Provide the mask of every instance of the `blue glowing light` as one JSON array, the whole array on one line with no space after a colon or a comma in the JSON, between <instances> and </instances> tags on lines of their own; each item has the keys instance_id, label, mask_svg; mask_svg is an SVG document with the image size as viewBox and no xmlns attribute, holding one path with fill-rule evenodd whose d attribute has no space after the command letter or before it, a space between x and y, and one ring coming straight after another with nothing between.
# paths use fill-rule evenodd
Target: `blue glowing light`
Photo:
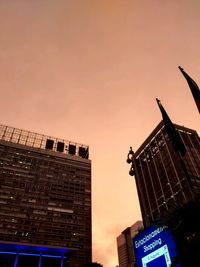
<instances>
[{"instance_id":1,"label":"blue glowing light","mask_svg":"<svg viewBox=\"0 0 200 267\"><path fill-rule=\"evenodd\" d=\"M61 247L45 246L41 246L29 244L25 245L18 243L1 243L0 241L0 255L6 254L9 255L29 256L32 257L40 257L45 258L43 257L49 258L62 259L66 259L68 254L70 250L67 248Z\"/></svg>"},{"instance_id":2,"label":"blue glowing light","mask_svg":"<svg viewBox=\"0 0 200 267\"><path fill-rule=\"evenodd\" d=\"M15 252L5 251L0 251L0 255L1 254L16 255L17 253L20 257L20 255L27 256L34 256L38 257L43 256L41 257L56 258L62 258L66 259L66 257L64 256L58 256L52 255L42 254L26 253Z\"/></svg>"}]
</instances>

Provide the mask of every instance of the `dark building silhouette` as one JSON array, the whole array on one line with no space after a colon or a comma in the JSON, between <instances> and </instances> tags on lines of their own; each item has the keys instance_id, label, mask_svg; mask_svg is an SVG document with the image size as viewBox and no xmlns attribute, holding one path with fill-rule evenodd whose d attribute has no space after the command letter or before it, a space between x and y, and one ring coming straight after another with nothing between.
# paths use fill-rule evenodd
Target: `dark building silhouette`
<instances>
[{"instance_id":1,"label":"dark building silhouette","mask_svg":"<svg viewBox=\"0 0 200 267\"><path fill-rule=\"evenodd\" d=\"M91 261L91 164L88 153L89 149L85 146L27 131L1 125L0 128L0 266L5 267L79 267L86 263Z\"/></svg>"},{"instance_id":2,"label":"dark building silhouette","mask_svg":"<svg viewBox=\"0 0 200 267\"><path fill-rule=\"evenodd\" d=\"M144 225L148 226L157 219L158 216L169 209L175 203L183 203L192 199L195 190L199 190L200 184L200 140L196 131L185 127L174 124L175 127L178 131L186 150L185 156L181 156L174 148L174 144L167 132L162 120L154 130L135 153L133 153L133 165L140 204Z\"/></svg>"},{"instance_id":3,"label":"dark building silhouette","mask_svg":"<svg viewBox=\"0 0 200 267\"><path fill-rule=\"evenodd\" d=\"M119 267L134 267L135 265L135 259L133 243L132 239L138 234L138 232L142 230L143 228L143 223L140 221L136 221L131 227L127 227L117 238L117 247L118 255Z\"/></svg>"}]
</instances>

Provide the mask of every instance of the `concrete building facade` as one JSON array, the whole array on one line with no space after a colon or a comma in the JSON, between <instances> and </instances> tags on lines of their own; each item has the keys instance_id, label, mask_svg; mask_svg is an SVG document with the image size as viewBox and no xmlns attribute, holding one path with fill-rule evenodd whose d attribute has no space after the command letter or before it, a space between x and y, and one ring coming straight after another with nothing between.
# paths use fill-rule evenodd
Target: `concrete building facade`
<instances>
[{"instance_id":1,"label":"concrete building facade","mask_svg":"<svg viewBox=\"0 0 200 267\"><path fill-rule=\"evenodd\" d=\"M119 267L134 267L135 265L135 260L133 244L133 239L137 234L139 231L143 229L143 223L140 221L135 222L132 226L125 229L117 238L117 247L118 255Z\"/></svg>"},{"instance_id":2,"label":"concrete building facade","mask_svg":"<svg viewBox=\"0 0 200 267\"><path fill-rule=\"evenodd\" d=\"M191 200L195 191L199 191L200 185L200 140L196 131L179 125L174 125L182 140L186 150L184 157L174 150L173 143L166 130L162 120L154 130L134 154L134 171L140 204L144 225L147 226L151 225L157 218L161 214L169 209L173 204L186 202Z\"/></svg>"},{"instance_id":3,"label":"concrete building facade","mask_svg":"<svg viewBox=\"0 0 200 267\"><path fill-rule=\"evenodd\" d=\"M0 128L0 243L0 266L11 267L63 267L67 266L74 267L80 267L85 263L91 261L91 163L89 159L89 150L88 146L82 145L56 138L1 125Z\"/></svg>"}]
</instances>

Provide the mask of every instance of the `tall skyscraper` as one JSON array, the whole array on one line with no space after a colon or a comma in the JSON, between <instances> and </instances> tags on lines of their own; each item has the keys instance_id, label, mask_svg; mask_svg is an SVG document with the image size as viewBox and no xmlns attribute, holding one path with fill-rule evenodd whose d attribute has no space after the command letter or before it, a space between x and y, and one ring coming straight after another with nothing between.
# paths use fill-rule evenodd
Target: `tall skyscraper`
<instances>
[{"instance_id":1,"label":"tall skyscraper","mask_svg":"<svg viewBox=\"0 0 200 267\"><path fill-rule=\"evenodd\" d=\"M87 262L91 261L91 162L88 157L89 146L82 145L59 139L35 133L1 125L0 128L0 243L0 266L11 267L78 267Z\"/></svg>"},{"instance_id":2,"label":"tall skyscraper","mask_svg":"<svg viewBox=\"0 0 200 267\"><path fill-rule=\"evenodd\" d=\"M144 225L148 226L161 214L169 209L173 203L183 203L192 199L194 191L200 189L200 140L196 131L179 125L174 125L178 131L185 147L186 151L185 155L180 155L174 148L174 142L172 142L171 137L168 135L165 126L162 120L140 147L133 155L134 168L137 189L139 198L140 204Z\"/></svg>"},{"instance_id":3,"label":"tall skyscraper","mask_svg":"<svg viewBox=\"0 0 200 267\"><path fill-rule=\"evenodd\" d=\"M132 226L125 229L117 238L117 247L118 253L119 267L134 267L135 265L135 257L134 252L133 243L132 239L136 236L139 231L143 229L143 223L140 221L135 222Z\"/></svg>"}]
</instances>

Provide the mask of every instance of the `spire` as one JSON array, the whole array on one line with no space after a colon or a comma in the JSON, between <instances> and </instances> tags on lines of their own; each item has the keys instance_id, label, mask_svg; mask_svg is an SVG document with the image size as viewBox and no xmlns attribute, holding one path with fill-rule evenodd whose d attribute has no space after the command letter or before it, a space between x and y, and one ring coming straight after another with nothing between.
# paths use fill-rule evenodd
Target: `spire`
<instances>
[{"instance_id":1,"label":"spire","mask_svg":"<svg viewBox=\"0 0 200 267\"><path fill-rule=\"evenodd\" d=\"M174 125L169 117L167 113L162 105L160 100L156 98L157 103L161 112L166 131L169 136L171 140L175 151L180 152L181 155L184 156L186 151L186 149L180 136L179 133L174 126Z\"/></svg>"},{"instance_id":2,"label":"spire","mask_svg":"<svg viewBox=\"0 0 200 267\"><path fill-rule=\"evenodd\" d=\"M179 66L179 70L180 70L187 81L189 86L194 99L199 112L200 114L200 90L198 86L194 80L185 72L183 68Z\"/></svg>"}]
</instances>

